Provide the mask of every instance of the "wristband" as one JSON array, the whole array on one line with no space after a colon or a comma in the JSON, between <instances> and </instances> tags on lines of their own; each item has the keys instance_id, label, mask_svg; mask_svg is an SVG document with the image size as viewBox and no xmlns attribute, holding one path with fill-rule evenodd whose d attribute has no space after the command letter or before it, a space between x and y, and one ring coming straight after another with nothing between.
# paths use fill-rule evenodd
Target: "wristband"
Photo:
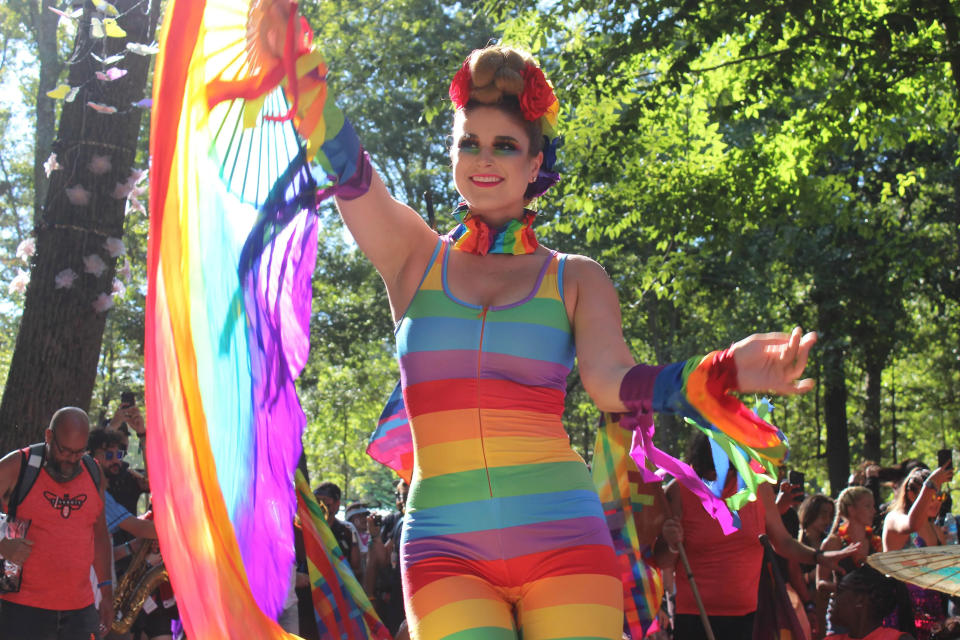
<instances>
[{"instance_id":1,"label":"wristband","mask_svg":"<svg viewBox=\"0 0 960 640\"><path fill-rule=\"evenodd\" d=\"M924 480L923 485L924 486L931 489L936 492L940 490L939 489L934 482L931 481L929 477Z\"/></svg>"},{"instance_id":2,"label":"wristband","mask_svg":"<svg viewBox=\"0 0 960 640\"><path fill-rule=\"evenodd\" d=\"M98 590L99 589L106 586L111 586L112 588L113 582L112 580L104 580L106 581L99 582L97 586Z\"/></svg>"}]
</instances>

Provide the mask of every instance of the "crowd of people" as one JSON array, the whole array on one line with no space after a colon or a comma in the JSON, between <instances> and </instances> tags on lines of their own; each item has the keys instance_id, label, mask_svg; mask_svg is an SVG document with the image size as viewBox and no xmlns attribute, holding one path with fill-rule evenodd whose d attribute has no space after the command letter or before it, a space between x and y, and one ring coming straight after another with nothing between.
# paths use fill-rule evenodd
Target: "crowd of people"
<instances>
[{"instance_id":1,"label":"crowd of people","mask_svg":"<svg viewBox=\"0 0 960 640\"><path fill-rule=\"evenodd\" d=\"M803 487L783 482L775 499L770 485L761 485L757 500L739 509L741 529L726 537L692 494L674 481L665 487L673 514L665 520L653 557L663 571L676 577L665 582L675 584L676 605L670 607L671 618L666 625L677 639L706 638L686 571L676 563L681 542L691 549L690 564L715 637L733 639L763 637L753 622L758 617L758 590L763 550L757 535L767 534L778 557L777 569L785 585L783 596L795 615L801 639L888 638L926 640L958 637L958 619L952 617L955 603L943 593L884 577L866 563L873 553L957 542L947 534L957 530L946 485L953 476L952 464L945 464L932 470L918 460L883 469L871 461L861 466L835 499L819 492L804 496ZM687 457L698 474L707 481L716 479L706 438L699 433Z\"/></svg>"}]
</instances>

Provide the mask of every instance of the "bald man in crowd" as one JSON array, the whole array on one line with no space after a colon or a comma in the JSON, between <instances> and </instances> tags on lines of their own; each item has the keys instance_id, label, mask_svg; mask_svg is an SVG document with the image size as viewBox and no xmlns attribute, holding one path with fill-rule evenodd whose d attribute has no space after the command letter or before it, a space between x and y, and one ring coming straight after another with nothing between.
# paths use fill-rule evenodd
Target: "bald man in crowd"
<instances>
[{"instance_id":1,"label":"bald man in crowd","mask_svg":"<svg viewBox=\"0 0 960 640\"><path fill-rule=\"evenodd\" d=\"M65 407L55 413L45 433L45 442L10 452L0 460L0 506L9 514L13 509L17 520L31 520L25 540L7 540L0 542L0 556L23 566L19 591L0 593L0 640L88 640L101 637L113 619L113 590L111 578L111 542L105 519L102 475L98 466L86 453L90 428L87 414L80 408ZM96 569L102 601L98 617L90 580L90 565Z\"/></svg>"}]
</instances>

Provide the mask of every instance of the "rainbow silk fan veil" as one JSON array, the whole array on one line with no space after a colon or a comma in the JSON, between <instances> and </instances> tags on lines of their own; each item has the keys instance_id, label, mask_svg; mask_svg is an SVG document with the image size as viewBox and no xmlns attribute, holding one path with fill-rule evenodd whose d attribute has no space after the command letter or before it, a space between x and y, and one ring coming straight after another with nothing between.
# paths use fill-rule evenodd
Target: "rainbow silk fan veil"
<instances>
[{"instance_id":1,"label":"rainbow silk fan veil","mask_svg":"<svg viewBox=\"0 0 960 640\"><path fill-rule=\"evenodd\" d=\"M174 0L168 3L155 74L151 139L152 175L145 358L150 440L148 457L156 520L163 553L189 638L289 638L274 621L289 590L294 557L293 524L297 504L293 474L301 453L301 435L305 422L294 385L308 354L311 279L316 257L316 190L327 182L322 168L314 178L309 162L327 162L317 151L327 130L337 130L343 117L326 102L326 68L305 23L288 0Z\"/></svg>"}]
</instances>

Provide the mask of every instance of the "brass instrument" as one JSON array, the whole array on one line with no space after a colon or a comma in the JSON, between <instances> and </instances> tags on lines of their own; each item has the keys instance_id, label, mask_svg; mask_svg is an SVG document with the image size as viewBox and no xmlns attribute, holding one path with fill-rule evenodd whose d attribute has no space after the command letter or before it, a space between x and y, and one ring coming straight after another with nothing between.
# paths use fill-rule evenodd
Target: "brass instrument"
<instances>
[{"instance_id":1,"label":"brass instrument","mask_svg":"<svg viewBox=\"0 0 960 640\"><path fill-rule=\"evenodd\" d=\"M149 558L153 545L152 541L143 540L140 546L133 556L127 570L120 579L114 594L114 605L115 619L110 629L116 633L126 633L131 627L150 593L169 577L162 561L151 563Z\"/></svg>"}]
</instances>

